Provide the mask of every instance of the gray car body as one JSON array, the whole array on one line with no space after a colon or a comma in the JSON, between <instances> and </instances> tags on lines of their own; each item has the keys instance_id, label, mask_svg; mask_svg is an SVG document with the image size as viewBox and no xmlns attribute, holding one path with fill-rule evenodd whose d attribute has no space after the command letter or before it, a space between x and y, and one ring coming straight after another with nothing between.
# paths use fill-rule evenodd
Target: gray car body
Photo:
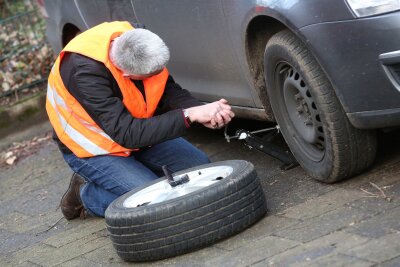
<instances>
[{"instance_id":1,"label":"gray car body","mask_svg":"<svg viewBox=\"0 0 400 267\"><path fill-rule=\"evenodd\" d=\"M49 0L44 3L49 14L47 36L54 49L58 52L62 49L67 24L74 25L82 31L105 21L126 20L143 24L150 30L161 36L170 48L171 58L168 68L177 81L202 101L209 102L223 97L229 100L239 116L260 119L273 120L265 87L262 68L264 47L269 37L280 30L287 28L297 35L308 47L322 67L332 84L345 112L353 125L358 128L367 129L382 128L400 125L400 88L398 84L400 73L400 11L364 18L356 18L344 0L161 0L102 1L98 0Z\"/></svg>"}]
</instances>

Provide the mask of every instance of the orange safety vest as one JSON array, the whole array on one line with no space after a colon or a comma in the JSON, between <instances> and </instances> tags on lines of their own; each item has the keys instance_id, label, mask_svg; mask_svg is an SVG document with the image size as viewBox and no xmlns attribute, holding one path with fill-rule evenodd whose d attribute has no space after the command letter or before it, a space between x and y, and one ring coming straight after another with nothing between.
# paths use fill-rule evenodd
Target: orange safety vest
<instances>
[{"instance_id":1,"label":"orange safety vest","mask_svg":"<svg viewBox=\"0 0 400 267\"><path fill-rule=\"evenodd\" d=\"M122 93L123 99L123 103L134 118L147 118L152 117L162 96L169 75L166 67L162 72L147 79L143 80L145 91L146 100L131 80L127 77L123 77L123 73L112 64L109 59L109 47L112 40L119 36L124 32L133 29L129 22L117 22L103 23L88 30L82 33L69 42L67 46L62 50L52 68L48 81L46 108L50 121L60 141L65 145L78 157L82 158L108 154L118 156L129 156L134 149L126 148L118 144L107 135L93 120L74 97L72 96L64 85L59 70L63 57L66 52L73 52L86 56L103 63L109 69L116 81Z\"/></svg>"}]
</instances>

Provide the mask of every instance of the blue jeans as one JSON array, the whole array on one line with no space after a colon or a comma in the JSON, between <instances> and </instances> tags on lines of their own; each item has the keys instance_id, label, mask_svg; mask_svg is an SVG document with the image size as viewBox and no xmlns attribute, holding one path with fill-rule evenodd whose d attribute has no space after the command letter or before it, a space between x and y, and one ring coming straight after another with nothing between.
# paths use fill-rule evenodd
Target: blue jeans
<instances>
[{"instance_id":1,"label":"blue jeans","mask_svg":"<svg viewBox=\"0 0 400 267\"><path fill-rule=\"evenodd\" d=\"M162 167L164 164L172 172L178 171L210 162L206 155L183 138L176 138L133 153L128 157L122 157L105 155L88 158L79 158L72 154L63 154L65 160L74 171L84 178L86 182L80 189L80 196L84 206L89 213L96 216L104 217L105 211L111 202L128 191L152 181L163 176Z\"/></svg>"}]
</instances>

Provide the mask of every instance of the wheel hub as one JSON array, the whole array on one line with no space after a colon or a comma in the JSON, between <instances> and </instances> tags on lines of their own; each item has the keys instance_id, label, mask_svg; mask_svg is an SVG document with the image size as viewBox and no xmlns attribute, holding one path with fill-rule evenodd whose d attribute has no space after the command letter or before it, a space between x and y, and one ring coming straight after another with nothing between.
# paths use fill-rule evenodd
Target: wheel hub
<instances>
[{"instance_id":1,"label":"wheel hub","mask_svg":"<svg viewBox=\"0 0 400 267\"><path fill-rule=\"evenodd\" d=\"M296 133L297 133L295 137L305 153L312 159L316 161L321 160L324 154L325 148L325 136L320 114L308 87L299 72L295 71L291 66L285 65L279 69L281 69L280 73L282 81L282 86L284 102L288 117Z\"/></svg>"},{"instance_id":2,"label":"wheel hub","mask_svg":"<svg viewBox=\"0 0 400 267\"><path fill-rule=\"evenodd\" d=\"M187 176L189 181L172 187L167 179L163 180L147 187L133 194L123 202L123 206L127 208L131 208L150 205L162 202L182 196L186 195L197 190L200 190L224 179L233 172L233 168L229 166L219 166L206 168L182 174L178 176L173 176L174 180L180 179L177 177L182 177Z\"/></svg>"}]
</instances>

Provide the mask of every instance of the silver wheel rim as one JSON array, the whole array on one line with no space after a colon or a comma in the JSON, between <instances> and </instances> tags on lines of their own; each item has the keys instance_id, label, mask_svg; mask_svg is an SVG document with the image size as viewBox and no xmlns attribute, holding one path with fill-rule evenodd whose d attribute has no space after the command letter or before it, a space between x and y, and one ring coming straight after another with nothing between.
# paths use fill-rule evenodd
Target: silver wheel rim
<instances>
[{"instance_id":1,"label":"silver wheel rim","mask_svg":"<svg viewBox=\"0 0 400 267\"><path fill-rule=\"evenodd\" d=\"M233 172L233 168L229 166L217 166L215 167L204 168L182 174L178 176L174 176L174 179L179 179L180 176L188 175L190 180L189 182L173 187L169 184L167 180L164 180L151 185L135 193L126 199L123 203L123 207L127 208L131 208L150 205L166 201L180 197L202 189L219 182L227 177Z\"/></svg>"}]
</instances>

